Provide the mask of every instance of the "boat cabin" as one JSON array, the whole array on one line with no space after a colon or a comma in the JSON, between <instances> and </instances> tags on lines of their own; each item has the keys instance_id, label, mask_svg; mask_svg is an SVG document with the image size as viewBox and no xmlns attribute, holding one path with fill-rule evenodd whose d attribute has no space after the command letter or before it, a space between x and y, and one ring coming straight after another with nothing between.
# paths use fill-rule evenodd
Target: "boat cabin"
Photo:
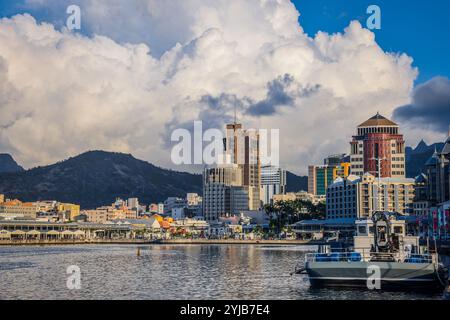
<instances>
[{"instance_id":1,"label":"boat cabin","mask_svg":"<svg viewBox=\"0 0 450 320\"><path fill-rule=\"evenodd\" d=\"M395 260L401 260L402 258L411 254L419 254L420 249L419 244L419 237L406 235L406 222L403 220L398 220L396 213L380 212L376 212L371 220L358 220L355 222L356 226L356 234L354 238L354 251L359 252L364 260L369 260L375 255L379 255L384 254L384 258L389 254L392 256L396 256Z\"/></svg>"}]
</instances>

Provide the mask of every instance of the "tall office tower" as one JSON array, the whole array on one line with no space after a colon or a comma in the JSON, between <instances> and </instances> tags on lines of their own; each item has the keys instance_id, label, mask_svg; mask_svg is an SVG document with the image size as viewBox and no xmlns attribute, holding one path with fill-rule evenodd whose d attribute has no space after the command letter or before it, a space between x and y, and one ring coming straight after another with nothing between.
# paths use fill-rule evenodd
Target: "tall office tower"
<instances>
[{"instance_id":1,"label":"tall office tower","mask_svg":"<svg viewBox=\"0 0 450 320\"><path fill-rule=\"evenodd\" d=\"M327 187L333 184L334 178L334 169L337 167L325 165L321 166L317 166L311 165L308 171L308 193L312 194L316 196L322 196L326 195Z\"/></svg>"},{"instance_id":2,"label":"tall office tower","mask_svg":"<svg viewBox=\"0 0 450 320\"><path fill-rule=\"evenodd\" d=\"M331 155L324 159L324 165L333 166L340 166L342 162L347 162L346 159L346 154L338 154L334 155Z\"/></svg>"},{"instance_id":3,"label":"tall office tower","mask_svg":"<svg viewBox=\"0 0 450 320\"><path fill-rule=\"evenodd\" d=\"M0 203L6 202L5 201L5 196L2 194L0 194Z\"/></svg>"},{"instance_id":4,"label":"tall office tower","mask_svg":"<svg viewBox=\"0 0 450 320\"><path fill-rule=\"evenodd\" d=\"M380 171L380 178L405 178L405 142L402 134L399 133L399 126L395 123L377 113L375 116L369 119L357 127L357 134L351 142L351 175L363 176L367 172L377 177Z\"/></svg>"},{"instance_id":5,"label":"tall office tower","mask_svg":"<svg viewBox=\"0 0 450 320\"><path fill-rule=\"evenodd\" d=\"M286 171L278 167L274 166L261 166L261 190L260 195L262 204L264 205L272 203L273 196L276 195L286 194Z\"/></svg>"},{"instance_id":6,"label":"tall office tower","mask_svg":"<svg viewBox=\"0 0 450 320\"><path fill-rule=\"evenodd\" d=\"M249 210L258 210L260 207L261 168L259 141L260 141L258 132L255 130L247 130L243 129L241 124L234 123L226 126L226 137L224 143L226 159L232 164L238 165L242 173L242 184L246 189L249 195Z\"/></svg>"},{"instance_id":7,"label":"tall office tower","mask_svg":"<svg viewBox=\"0 0 450 320\"><path fill-rule=\"evenodd\" d=\"M349 156L345 154L337 154L335 155L331 155L324 159L324 165L330 167L332 167L333 173L333 180L334 180L340 177L343 178L348 177L350 174L350 169L351 165L350 160L350 156Z\"/></svg>"},{"instance_id":8,"label":"tall office tower","mask_svg":"<svg viewBox=\"0 0 450 320\"><path fill-rule=\"evenodd\" d=\"M242 184L242 170L237 164L231 164L218 167L205 169L203 173L203 213L206 221L212 222L217 221L220 217L224 217L241 213L243 211L249 210L249 195L247 190Z\"/></svg>"}]
</instances>

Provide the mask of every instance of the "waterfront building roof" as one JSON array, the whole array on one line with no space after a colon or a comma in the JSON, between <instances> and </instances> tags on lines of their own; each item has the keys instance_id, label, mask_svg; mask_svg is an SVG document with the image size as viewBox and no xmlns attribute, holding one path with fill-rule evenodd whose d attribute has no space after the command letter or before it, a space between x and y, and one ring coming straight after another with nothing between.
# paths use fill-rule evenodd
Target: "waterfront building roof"
<instances>
[{"instance_id":1,"label":"waterfront building roof","mask_svg":"<svg viewBox=\"0 0 450 320\"><path fill-rule=\"evenodd\" d=\"M446 141L444 146L441 152L441 154L448 155L446 154L450 154L450 136L449 136Z\"/></svg>"},{"instance_id":2,"label":"waterfront building roof","mask_svg":"<svg viewBox=\"0 0 450 320\"><path fill-rule=\"evenodd\" d=\"M52 227L60 229L61 228L67 228L71 230L82 229L96 229L119 230L129 230L131 227L131 225L104 224L92 223L87 222L69 223L64 223L50 222L31 220L0 220L0 230L2 226L10 226L12 225L20 227Z\"/></svg>"},{"instance_id":3,"label":"waterfront building roof","mask_svg":"<svg viewBox=\"0 0 450 320\"><path fill-rule=\"evenodd\" d=\"M340 218L336 219L316 220L303 220L296 223L293 225L329 225L333 226L340 225L354 225L355 223L355 219L353 218Z\"/></svg>"},{"instance_id":4,"label":"waterfront building roof","mask_svg":"<svg viewBox=\"0 0 450 320\"><path fill-rule=\"evenodd\" d=\"M384 126L399 126L396 123L386 118L378 113L377 114L364 122L357 127L365 127Z\"/></svg>"},{"instance_id":5,"label":"waterfront building roof","mask_svg":"<svg viewBox=\"0 0 450 320\"><path fill-rule=\"evenodd\" d=\"M423 173L422 173L416 177L415 180L416 183L426 183L428 180L427 176Z\"/></svg>"},{"instance_id":6,"label":"waterfront building roof","mask_svg":"<svg viewBox=\"0 0 450 320\"><path fill-rule=\"evenodd\" d=\"M435 151L431 157L429 158L425 164L425 166L434 166L438 164L439 163L439 159L438 154L436 149Z\"/></svg>"}]
</instances>

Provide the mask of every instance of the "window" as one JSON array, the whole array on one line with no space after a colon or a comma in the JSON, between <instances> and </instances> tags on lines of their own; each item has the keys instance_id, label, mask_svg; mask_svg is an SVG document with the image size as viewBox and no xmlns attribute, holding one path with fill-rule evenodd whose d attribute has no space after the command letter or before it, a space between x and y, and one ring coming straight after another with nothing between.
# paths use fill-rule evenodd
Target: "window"
<instances>
[{"instance_id":1,"label":"window","mask_svg":"<svg viewBox=\"0 0 450 320\"><path fill-rule=\"evenodd\" d=\"M366 226L359 226L358 229L358 234L366 234L367 232Z\"/></svg>"},{"instance_id":2,"label":"window","mask_svg":"<svg viewBox=\"0 0 450 320\"><path fill-rule=\"evenodd\" d=\"M394 229L394 233L397 234L402 234L403 232L403 228L400 226L395 226Z\"/></svg>"}]
</instances>

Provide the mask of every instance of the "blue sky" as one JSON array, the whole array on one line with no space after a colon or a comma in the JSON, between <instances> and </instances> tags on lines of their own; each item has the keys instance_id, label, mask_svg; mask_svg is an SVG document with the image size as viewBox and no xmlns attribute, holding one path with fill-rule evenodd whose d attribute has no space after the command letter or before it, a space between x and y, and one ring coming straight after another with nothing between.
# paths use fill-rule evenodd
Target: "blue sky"
<instances>
[{"instance_id":1,"label":"blue sky","mask_svg":"<svg viewBox=\"0 0 450 320\"><path fill-rule=\"evenodd\" d=\"M423 83L438 75L450 77L450 0L434 0L430 1L416 0L347 0L343 1L331 0L293 0L301 14L300 20L303 27L309 35L313 35L320 30L331 33L340 32L347 26L351 20L359 20L364 26L368 16L365 11L369 5L376 4L381 8L382 18L382 29L375 31L377 41L385 51L404 52L414 58L414 66L418 67L420 72L417 83Z\"/></svg>"}]
</instances>

